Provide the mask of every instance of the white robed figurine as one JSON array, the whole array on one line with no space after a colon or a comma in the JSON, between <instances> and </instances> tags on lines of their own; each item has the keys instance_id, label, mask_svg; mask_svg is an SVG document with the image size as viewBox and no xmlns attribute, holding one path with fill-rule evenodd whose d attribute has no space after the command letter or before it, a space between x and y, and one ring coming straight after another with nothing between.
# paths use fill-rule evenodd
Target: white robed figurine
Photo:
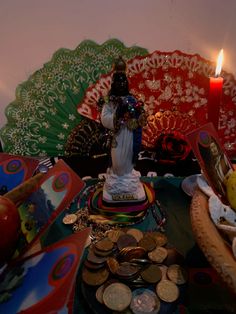
<instances>
[{"instance_id":1,"label":"white robed figurine","mask_svg":"<svg viewBox=\"0 0 236 314\"><path fill-rule=\"evenodd\" d=\"M143 107L143 103L139 101L129 93L128 81L125 72L125 62L120 58L115 64L115 71L113 75L113 79L110 92L107 101L104 103L101 114L101 121L103 126L113 131L113 136L111 148L111 167L107 168L107 173L103 191L103 199L108 202L137 201L144 200L146 196L143 186L140 180L139 172L134 169L134 162L139 152L141 143L142 127L146 122L146 118Z\"/></svg>"}]
</instances>

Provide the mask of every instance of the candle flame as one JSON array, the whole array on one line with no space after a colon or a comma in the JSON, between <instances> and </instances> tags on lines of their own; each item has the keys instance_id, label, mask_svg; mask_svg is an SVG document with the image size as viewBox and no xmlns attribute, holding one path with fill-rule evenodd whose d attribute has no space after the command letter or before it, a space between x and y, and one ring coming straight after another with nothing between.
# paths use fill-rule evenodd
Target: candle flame
<instances>
[{"instance_id":1,"label":"candle flame","mask_svg":"<svg viewBox=\"0 0 236 314\"><path fill-rule=\"evenodd\" d=\"M217 61L216 69L215 72L215 76L219 76L221 72L223 60L223 49L221 49L218 56Z\"/></svg>"}]
</instances>

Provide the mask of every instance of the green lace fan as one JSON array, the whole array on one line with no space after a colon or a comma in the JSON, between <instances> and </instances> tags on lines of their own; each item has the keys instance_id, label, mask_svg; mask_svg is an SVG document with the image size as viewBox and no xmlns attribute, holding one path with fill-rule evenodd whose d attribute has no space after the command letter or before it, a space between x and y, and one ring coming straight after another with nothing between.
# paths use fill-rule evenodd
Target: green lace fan
<instances>
[{"instance_id":1,"label":"green lace fan","mask_svg":"<svg viewBox=\"0 0 236 314\"><path fill-rule=\"evenodd\" d=\"M52 59L39 70L32 74L27 81L19 85L16 90L16 99L8 105L5 111L7 122L5 126L0 130L0 134L3 144L3 150L11 154L37 156L61 156L70 155L75 153L81 155L88 153L93 145L98 141L101 134L101 124L80 115L77 111L77 106L82 100L88 87L96 82L102 74L105 74L111 71L114 59L121 55L126 61L131 59L136 56L143 56L149 52L145 49L137 46L127 47L117 39L111 39L100 45L90 40L86 40L79 44L76 50L60 49L53 55Z\"/></svg>"}]
</instances>

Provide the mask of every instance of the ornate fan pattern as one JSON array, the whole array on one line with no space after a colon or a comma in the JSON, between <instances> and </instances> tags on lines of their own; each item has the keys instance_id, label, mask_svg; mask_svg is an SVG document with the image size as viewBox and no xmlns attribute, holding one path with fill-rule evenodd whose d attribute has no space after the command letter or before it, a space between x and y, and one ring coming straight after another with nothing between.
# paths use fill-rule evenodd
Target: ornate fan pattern
<instances>
[{"instance_id":1,"label":"ornate fan pattern","mask_svg":"<svg viewBox=\"0 0 236 314\"><path fill-rule=\"evenodd\" d=\"M130 88L130 92L145 103L145 109L149 116L147 125L143 130L143 145L149 148L154 148L158 136L163 133L168 133L177 130L184 134L196 127L207 123L207 108L209 89L209 77L214 75L215 65L196 54L191 55L176 51L169 53L157 51L145 56L138 56L128 61L127 73L129 78ZM235 138L236 130L236 82L233 75L223 71L224 82L223 89L223 100L220 108L219 131L219 135L225 147L229 154L235 154L236 150L236 142ZM102 76L94 85L89 87L82 102L78 103L78 112L82 115L99 122L100 120L100 113L97 106L97 102L100 97L106 95L110 88L112 72Z\"/></svg>"},{"instance_id":2,"label":"ornate fan pattern","mask_svg":"<svg viewBox=\"0 0 236 314\"><path fill-rule=\"evenodd\" d=\"M83 41L75 50L61 49L54 54L50 62L44 65L43 68L37 71L25 82L19 85L16 90L16 98L6 109L7 124L0 131L4 151L12 154L38 156L60 156L68 153L68 142L71 138L71 135L84 118L77 112L77 106L83 98L86 91L89 86L97 81L100 76L111 71L114 59L121 55L127 60L139 55L145 55L148 53L146 49L134 46L129 48L125 47L123 43L116 39L106 41L101 46L90 40ZM80 148L79 146L76 153L80 153Z\"/></svg>"}]
</instances>

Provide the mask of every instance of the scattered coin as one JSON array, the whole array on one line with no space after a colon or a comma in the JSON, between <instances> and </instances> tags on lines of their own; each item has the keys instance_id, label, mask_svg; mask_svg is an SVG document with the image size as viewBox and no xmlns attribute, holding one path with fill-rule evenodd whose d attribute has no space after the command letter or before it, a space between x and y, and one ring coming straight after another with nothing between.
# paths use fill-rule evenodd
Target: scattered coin
<instances>
[{"instance_id":1,"label":"scattered coin","mask_svg":"<svg viewBox=\"0 0 236 314\"><path fill-rule=\"evenodd\" d=\"M139 247L135 246L137 247L126 247L120 250L119 255L118 253L117 259L120 261L129 261L133 259L139 259L143 257L146 253L146 251L143 247Z\"/></svg>"},{"instance_id":2,"label":"scattered coin","mask_svg":"<svg viewBox=\"0 0 236 314\"><path fill-rule=\"evenodd\" d=\"M89 269L92 270L97 270L103 268L105 263L101 264L97 264L89 261L86 259L84 262L84 266Z\"/></svg>"},{"instance_id":3,"label":"scattered coin","mask_svg":"<svg viewBox=\"0 0 236 314\"><path fill-rule=\"evenodd\" d=\"M64 224L68 225L73 224L77 221L77 215L75 214L66 214L63 218L63 220L62 220Z\"/></svg>"},{"instance_id":4,"label":"scattered coin","mask_svg":"<svg viewBox=\"0 0 236 314\"><path fill-rule=\"evenodd\" d=\"M166 235L160 232L152 232L151 235L155 240L156 241L156 245L159 246L165 246L167 244L168 240Z\"/></svg>"},{"instance_id":5,"label":"scattered coin","mask_svg":"<svg viewBox=\"0 0 236 314\"><path fill-rule=\"evenodd\" d=\"M132 295L132 299L130 305L131 311L135 314L155 314L159 312L160 308L160 301L156 294L152 291L148 289L142 288L141 289L137 289L133 291Z\"/></svg>"},{"instance_id":6,"label":"scattered coin","mask_svg":"<svg viewBox=\"0 0 236 314\"><path fill-rule=\"evenodd\" d=\"M161 269L162 275L161 280L168 279L167 276L167 271L168 267L165 265L159 265L160 271Z\"/></svg>"},{"instance_id":7,"label":"scattered coin","mask_svg":"<svg viewBox=\"0 0 236 314\"><path fill-rule=\"evenodd\" d=\"M148 253L148 257L149 257L151 261L158 263L162 263L166 258L168 254L167 250L165 248L161 247L156 247L154 250Z\"/></svg>"},{"instance_id":8,"label":"scattered coin","mask_svg":"<svg viewBox=\"0 0 236 314\"><path fill-rule=\"evenodd\" d=\"M184 256L179 253L176 249L172 247L173 248L167 248L167 250L168 254L166 259L165 262L166 265L169 266L173 264L182 264L184 261Z\"/></svg>"},{"instance_id":9,"label":"scattered coin","mask_svg":"<svg viewBox=\"0 0 236 314\"><path fill-rule=\"evenodd\" d=\"M105 287L104 283L103 285L99 286L96 291L96 295L95 295L98 302L102 304L104 303L103 300L103 294Z\"/></svg>"},{"instance_id":10,"label":"scattered coin","mask_svg":"<svg viewBox=\"0 0 236 314\"><path fill-rule=\"evenodd\" d=\"M91 249L90 249L87 256L87 260L93 263L98 264L104 264L106 262L107 258L108 257L104 257L95 255L94 251Z\"/></svg>"},{"instance_id":11,"label":"scattered coin","mask_svg":"<svg viewBox=\"0 0 236 314\"><path fill-rule=\"evenodd\" d=\"M104 238L95 243L95 248L100 251L106 251L104 252L111 251L113 249L114 245L112 241L108 238L106 238L108 237Z\"/></svg>"},{"instance_id":12,"label":"scattered coin","mask_svg":"<svg viewBox=\"0 0 236 314\"><path fill-rule=\"evenodd\" d=\"M138 246L140 246L144 248L145 250L149 252L155 249L156 248L156 244L155 240L149 235L147 234L138 242Z\"/></svg>"},{"instance_id":13,"label":"scattered coin","mask_svg":"<svg viewBox=\"0 0 236 314\"><path fill-rule=\"evenodd\" d=\"M134 228L129 228L131 229L128 229L126 233L132 235L136 240L138 243L143 237L143 232L138 229Z\"/></svg>"},{"instance_id":14,"label":"scattered coin","mask_svg":"<svg viewBox=\"0 0 236 314\"><path fill-rule=\"evenodd\" d=\"M141 272L141 275L142 279L149 283L156 283L160 281L161 279L162 273L158 265L154 264L153 264L151 265L150 265L145 269Z\"/></svg>"},{"instance_id":15,"label":"scattered coin","mask_svg":"<svg viewBox=\"0 0 236 314\"><path fill-rule=\"evenodd\" d=\"M127 262L125 262L120 264L116 272L117 276L118 276L123 279L127 279L128 280L135 277L138 273L139 271L139 267L135 265L133 265Z\"/></svg>"},{"instance_id":16,"label":"scattered coin","mask_svg":"<svg viewBox=\"0 0 236 314\"><path fill-rule=\"evenodd\" d=\"M169 280L162 280L157 284L156 288L156 292L160 299L166 302L174 302L179 296L179 290L176 284L173 282Z\"/></svg>"},{"instance_id":17,"label":"scattered coin","mask_svg":"<svg viewBox=\"0 0 236 314\"><path fill-rule=\"evenodd\" d=\"M117 260L113 257L108 257L107 262L108 267L110 271L112 274L116 274L119 267L119 264Z\"/></svg>"},{"instance_id":18,"label":"scattered coin","mask_svg":"<svg viewBox=\"0 0 236 314\"><path fill-rule=\"evenodd\" d=\"M132 297L132 293L130 288L126 285L122 283L113 283L106 287L103 293L103 301L106 306L110 309L114 311L122 311L126 309L130 304Z\"/></svg>"},{"instance_id":19,"label":"scattered coin","mask_svg":"<svg viewBox=\"0 0 236 314\"><path fill-rule=\"evenodd\" d=\"M131 246L132 247L137 246L137 242L135 238L132 235L126 234L122 235L121 235L117 241L117 245L119 250L123 249L123 248Z\"/></svg>"},{"instance_id":20,"label":"scattered coin","mask_svg":"<svg viewBox=\"0 0 236 314\"><path fill-rule=\"evenodd\" d=\"M85 266L82 271L82 278L85 283L92 286L98 286L102 284L107 280L109 275L109 271L105 268L99 270L95 272L93 271L88 270Z\"/></svg>"},{"instance_id":21,"label":"scattered coin","mask_svg":"<svg viewBox=\"0 0 236 314\"><path fill-rule=\"evenodd\" d=\"M110 230L106 232L106 236L114 243L116 243L120 236L125 234L125 232L119 229L114 229L116 230Z\"/></svg>"},{"instance_id":22,"label":"scattered coin","mask_svg":"<svg viewBox=\"0 0 236 314\"><path fill-rule=\"evenodd\" d=\"M181 266L177 264L172 264L174 265L170 265L167 271L167 275L170 280L177 284L182 284L186 283L187 279L187 273L185 269Z\"/></svg>"}]
</instances>

